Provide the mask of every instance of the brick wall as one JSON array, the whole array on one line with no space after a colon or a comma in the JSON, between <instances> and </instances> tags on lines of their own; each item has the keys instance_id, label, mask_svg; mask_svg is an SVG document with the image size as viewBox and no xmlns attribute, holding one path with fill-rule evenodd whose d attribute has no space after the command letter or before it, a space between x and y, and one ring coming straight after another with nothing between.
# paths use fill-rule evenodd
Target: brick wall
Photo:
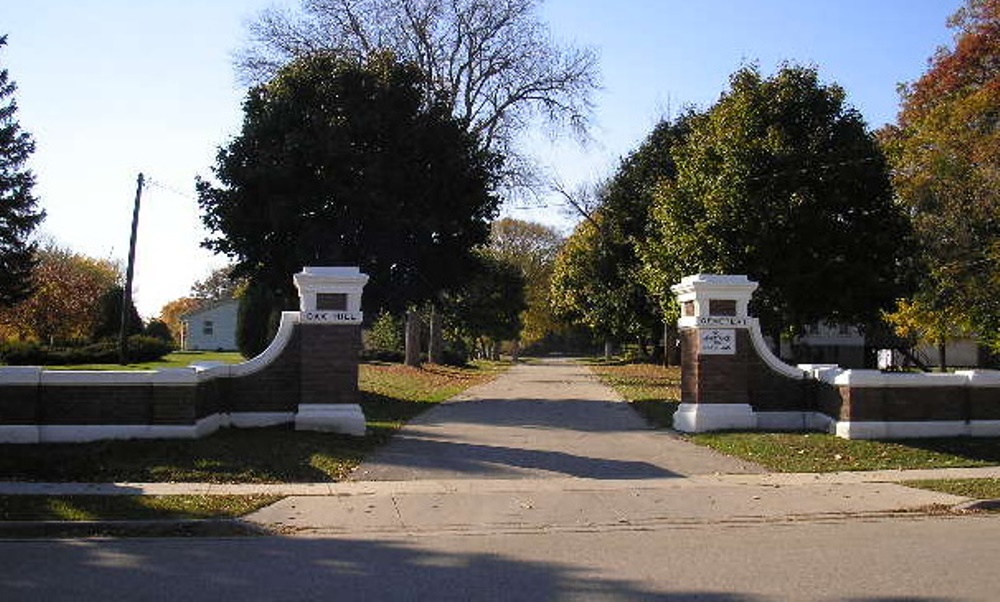
<instances>
[{"instance_id":1,"label":"brick wall","mask_svg":"<svg viewBox=\"0 0 1000 602\"><path fill-rule=\"evenodd\" d=\"M251 373L239 376L228 376L228 369L200 374L184 370L162 373L97 373L40 371L36 368L10 370L18 375L5 382L0 378L0 441L4 440L4 429L52 425L91 427L195 426L203 419L226 414L295 414L300 404L358 403L358 366L361 347L361 325L331 325L295 324L282 350L270 363Z\"/></svg>"},{"instance_id":2,"label":"brick wall","mask_svg":"<svg viewBox=\"0 0 1000 602\"><path fill-rule=\"evenodd\" d=\"M795 380L775 372L761 359L754 349L748 329L736 330L737 341L735 355L698 355L699 331L693 328L685 328L680 331L682 363L682 403L705 403L750 404L755 411L804 411L815 409L814 396L809 394L809 388L803 380Z\"/></svg>"}]
</instances>

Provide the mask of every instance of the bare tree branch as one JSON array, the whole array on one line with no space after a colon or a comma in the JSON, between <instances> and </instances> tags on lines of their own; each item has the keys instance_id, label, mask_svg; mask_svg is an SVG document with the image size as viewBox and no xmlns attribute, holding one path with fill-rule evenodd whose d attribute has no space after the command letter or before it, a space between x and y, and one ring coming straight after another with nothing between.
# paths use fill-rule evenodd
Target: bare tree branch
<instances>
[{"instance_id":1,"label":"bare tree branch","mask_svg":"<svg viewBox=\"0 0 1000 602\"><path fill-rule=\"evenodd\" d=\"M514 149L518 135L539 122L552 136L566 130L584 140L593 106L592 94L598 87L598 59L594 49L557 45L537 13L542 0L303 0L299 12L264 10L249 26L249 44L236 58L237 69L246 83L261 83L270 79L282 65L299 56L321 50L331 50L361 58L377 51L391 50L402 60L415 62L427 75L428 93L447 100L455 116L476 134L484 147L508 158L508 187L536 179L519 171L533 163Z\"/></svg>"}]
</instances>

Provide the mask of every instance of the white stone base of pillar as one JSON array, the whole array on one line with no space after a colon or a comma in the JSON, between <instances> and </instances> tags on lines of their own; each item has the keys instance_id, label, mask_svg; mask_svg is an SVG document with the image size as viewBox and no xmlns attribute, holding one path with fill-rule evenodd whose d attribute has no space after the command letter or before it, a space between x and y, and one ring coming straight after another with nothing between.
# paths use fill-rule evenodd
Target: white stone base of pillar
<instances>
[{"instance_id":1,"label":"white stone base of pillar","mask_svg":"<svg viewBox=\"0 0 1000 602\"><path fill-rule=\"evenodd\" d=\"M681 403L673 417L673 425L676 430L690 433L725 430L751 430L756 428L756 416L750 404L693 404Z\"/></svg>"},{"instance_id":2,"label":"white stone base of pillar","mask_svg":"<svg viewBox=\"0 0 1000 602\"><path fill-rule=\"evenodd\" d=\"M366 432L366 420L361 406L357 404L300 404L295 419L295 430L301 430L331 432L356 436L364 436Z\"/></svg>"}]
</instances>

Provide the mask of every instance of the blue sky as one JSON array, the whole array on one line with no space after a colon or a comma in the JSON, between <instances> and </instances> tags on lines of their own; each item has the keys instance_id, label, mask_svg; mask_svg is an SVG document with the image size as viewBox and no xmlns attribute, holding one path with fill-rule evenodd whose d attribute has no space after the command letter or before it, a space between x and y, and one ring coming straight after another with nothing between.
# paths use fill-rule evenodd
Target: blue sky
<instances>
[{"instance_id":1,"label":"blue sky","mask_svg":"<svg viewBox=\"0 0 1000 602\"><path fill-rule=\"evenodd\" d=\"M296 0L39 0L27 2L6 1L0 17L0 32L10 35L1 59L18 84L19 123L34 135L38 148L30 164L39 180L35 190L48 214L42 230L59 244L93 256L125 259L136 175L141 171L154 182L144 191L137 257L135 295L141 314L152 317L166 301L186 295L192 283L226 261L198 248L203 237L193 189L195 175L209 175L217 148L238 132L243 94L232 69L232 53L244 45L246 21L270 5L294 5ZM825 81L839 83L873 128L894 120L898 105L897 84L918 78L936 48L952 41L944 21L962 3L958 0L547 0L542 11L556 39L599 49L603 87L597 95L593 139L585 148L532 135L528 141L545 166L568 187L609 177L620 158L636 147L659 119L689 103L705 109L727 88L728 76L742 65L755 62L768 74L784 61L815 65ZM505 213L548 223L568 232L575 220L553 204L536 209L508 208Z\"/></svg>"}]
</instances>

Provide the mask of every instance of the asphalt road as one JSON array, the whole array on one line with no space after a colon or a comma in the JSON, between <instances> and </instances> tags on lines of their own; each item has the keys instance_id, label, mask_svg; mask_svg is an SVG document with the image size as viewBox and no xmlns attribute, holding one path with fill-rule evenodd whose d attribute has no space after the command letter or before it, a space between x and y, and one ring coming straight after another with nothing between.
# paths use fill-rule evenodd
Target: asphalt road
<instances>
[{"instance_id":1,"label":"asphalt road","mask_svg":"<svg viewBox=\"0 0 1000 602\"><path fill-rule=\"evenodd\" d=\"M724 602L767 600L996 600L1000 589L1000 518L995 516L925 517L768 524L675 526L640 530L608 528L600 531L578 532L354 538L273 537L222 539L161 539L0 541L0 599L6 602L50 600L521 600L704 600Z\"/></svg>"}]
</instances>

